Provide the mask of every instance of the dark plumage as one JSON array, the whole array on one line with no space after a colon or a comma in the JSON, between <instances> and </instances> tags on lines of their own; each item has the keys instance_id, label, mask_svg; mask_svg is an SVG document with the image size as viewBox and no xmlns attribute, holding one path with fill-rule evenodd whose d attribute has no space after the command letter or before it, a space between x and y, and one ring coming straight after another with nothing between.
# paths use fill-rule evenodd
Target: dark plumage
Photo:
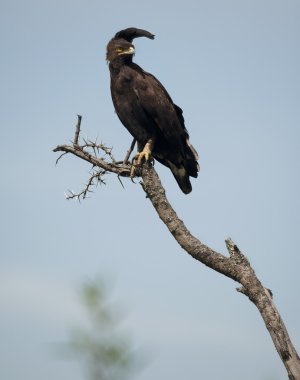
<instances>
[{"instance_id":1,"label":"dark plumage","mask_svg":"<svg viewBox=\"0 0 300 380\"><path fill-rule=\"evenodd\" d=\"M114 106L119 119L137 141L139 151L141 155L139 162L144 158L149 159L150 154L162 164L170 168L179 186L184 193L190 193L192 189L189 176L197 177L199 169L197 152L189 142L189 136L184 124L184 120L181 108L174 104L168 93L161 83L152 75L146 72L136 64L131 61L135 51L131 41L135 38L143 36L154 40L154 35L144 30L133 28L128 28L117 33L107 46L107 57L111 79L111 93Z\"/></svg>"}]
</instances>

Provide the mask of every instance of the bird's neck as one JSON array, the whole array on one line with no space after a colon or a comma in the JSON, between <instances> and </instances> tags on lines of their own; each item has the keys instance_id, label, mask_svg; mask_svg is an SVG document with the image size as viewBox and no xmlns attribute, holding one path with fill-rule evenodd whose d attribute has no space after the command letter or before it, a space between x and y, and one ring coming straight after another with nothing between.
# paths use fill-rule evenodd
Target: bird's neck
<instances>
[{"instance_id":1,"label":"bird's neck","mask_svg":"<svg viewBox=\"0 0 300 380\"><path fill-rule=\"evenodd\" d=\"M119 72L122 67L126 65L130 65L132 62L132 56L130 55L125 55L127 56L122 56L118 57L109 63L109 66L110 70L117 72Z\"/></svg>"}]
</instances>

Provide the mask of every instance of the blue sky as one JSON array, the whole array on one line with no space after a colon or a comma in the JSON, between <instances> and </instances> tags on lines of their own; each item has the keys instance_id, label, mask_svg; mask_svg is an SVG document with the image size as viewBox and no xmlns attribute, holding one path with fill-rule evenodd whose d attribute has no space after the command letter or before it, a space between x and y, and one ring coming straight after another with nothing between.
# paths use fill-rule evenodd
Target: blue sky
<instances>
[{"instance_id":1,"label":"blue sky","mask_svg":"<svg viewBox=\"0 0 300 380\"><path fill-rule=\"evenodd\" d=\"M136 378L143 380L173 378L239 380L243 370L243 379L274 380L286 379L286 374L258 312L246 298L235 291L236 284L194 261L179 248L160 221L138 185L125 180L125 191L114 176L107 176L107 186L102 186L86 202L66 201L63 192L69 189L80 190L88 177L89 165L67 156L55 168L54 146L72 140L78 112L83 115L83 136L96 137L114 148L115 156L122 158L132 139L117 119L110 98L108 66L105 61L105 47L110 38L121 28L136 26L156 34L155 40L136 39L136 62L159 79L169 91L174 101L182 107L192 142L199 152L201 171L198 179L193 181L193 191L188 197L181 193L169 171L157 164L157 168L170 200L180 216L194 234L211 247L225 253L224 239L230 235L248 257L264 285L272 289L275 301L296 347L300 350L299 253L300 176L299 95L299 31L300 5L298 1L228 1L136 1L64 0L40 1L0 0L1 57L0 64L1 86L1 254L0 304L1 308L0 377L4 379L84 379L84 373L74 361L58 358L52 345L66 340L72 325L86 322L77 297L77 289L87 279L102 275L112 283L114 294L126 310L125 330L129 331L142 352L149 353L149 363Z\"/></svg>"}]
</instances>

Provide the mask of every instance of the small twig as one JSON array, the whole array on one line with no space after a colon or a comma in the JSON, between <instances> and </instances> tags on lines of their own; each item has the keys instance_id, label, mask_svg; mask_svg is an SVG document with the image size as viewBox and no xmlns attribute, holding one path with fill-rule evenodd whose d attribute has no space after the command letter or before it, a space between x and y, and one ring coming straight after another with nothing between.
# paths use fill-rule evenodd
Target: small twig
<instances>
[{"instance_id":1,"label":"small twig","mask_svg":"<svg viewBox=\"0 0 300 380\"><path fill-rule=\"evenodd\" d=\"M94 154L96 157L96 150L98 154L101 149L104 153L104 155L108 155L113 163L117 163L112 153L112 147L109 148L104 145L103 143L97 144L94 142L90 140L86 141L88 140L83 139L85 143L79 147L82 149L86 148L90 148L93 149Z\"/></svg>"},{"instance_id":2,"label":"small twig","mask_svg":"<svg viewBox=\"0 0 300 380\"><path fill-rule=\"evenodd\" d=\"M85 199L87 198L88 194L94 192L89 188L92 186L96 186L100 183L101 184L105 184L105 181L101 178L105 173L105 171L103 169L92 174L85 186L83 190L79 193L75 193L74 191L69 191L69 195L66 194L66 198L67 200L77 198L80 202L80 198ZM96 178L96 183L94 183L94 181Z\"/></svg>"},{"instance_id":3,"label":"small twig","mask_svg":"<svg viewBox=\"0 0 300 380\"><path fill-rule=\"evenodd\" d=\"M130 146L129 150L128 150L126 155L123 161L124 164L127 164L131 154L133 150L136 143L136 139L134 138Z\"/></svg>"},{"instance_id":4,"label":"small twig","mask_svg":"<svg viewBox=\"0 0 300 380\"><path fill-rule=\"evenodd\" d=\"M123 188L124 190L125 188L122 181L120 176L118 174L117 177L120 183Z\"/></svg>"},{"instance_id":5,"label":"small twig","mask_svg":"<svg viewBox=\"0 0 300 380\"><path fill-rule=\"evenodd\" d=\"M91 154L85 150L80 146L74 147L70 145L59 145L53 149L53 152L63 152L70 153L90 163L94 166L96 166L103 169L107 172L112 172L123 177L130 177L130 165L126 165L122 163L111 163L107 162L103 159L95 156Z\"/></svg>"},{"instance_id":6,"label":"small twig","mask_svg":"<svg viewBox=\"0 0 300 380\"><path fill-rule=\"evenodd\" d=\"M77 193L73 191L69 191L69 194L66 194L66 199L72 199L76 198L80 201L82 199L86 199L91 190L91 186L96 186L99 184L105 184L103 177L106 174L112 172L116 174L123 188L124 186L120 177L130 177L130 164L124 164L123 161L116 161L112 153L112 148L106 147L103 143L99 144L90 140L82 138L84 144L79 145L80 130L82 117L78 115L78 121L76 127L74 141L71 145L61 145L52 150L55 152L63 152L56 161L56 164L62 157L68 153L70 153L92 164L93 168L97 167L99 171L93 171L84 188L81 192ZM100 151L104 152L103 157L98 156ZM105 160L105 156L108 156L110 160ZM94 154L89 153L92 148ZM132 142L132 148L134 146Z\"/></svg>"},{"instance_id":7,"label":"small twig","mask_svg":"<svg viewBox=\"0 0 300 380\"><path fill-rule=\"evenodd\" d=\"M73 144L74 146L78 146L78 144L80 132L81 123L82 117L81 115L77 115L78 119L78 121L76 127L74 140Z\"/></svg>"}]
</instances>

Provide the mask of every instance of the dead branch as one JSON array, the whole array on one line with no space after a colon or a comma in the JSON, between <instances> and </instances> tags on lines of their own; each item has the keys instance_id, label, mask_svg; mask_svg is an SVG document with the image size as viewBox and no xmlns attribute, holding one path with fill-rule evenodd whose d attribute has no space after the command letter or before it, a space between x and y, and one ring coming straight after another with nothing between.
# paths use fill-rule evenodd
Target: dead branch
<instances>
[{"instance_id":1,"label":"dead branch","mask_svg":"<svg viewBox=\"0 0 300 380\"><path fill-rule=\"evenodd\" d=\"M80 134L81 122L82 117L78 114L78 122L76 128L74 140L72 145L58 145L52 152L63 152L56 161L56 163L65 155L69 153L74 155L90 163L95 167L95 166L103 169L103 176L106 172L110 172L116 174L121 177L130 177L130 172L131 166L122 162L124 161L116 161L112 154L112 148L108 148L102 144L95 143L83 139L84 143L80 146L78 142ZM104 153L104 157L100 157L96 154L101 151L105 152ZM110 162L105 161L105 154L112 160ZM90 154L89 148L91 148L94 154Z\"/></svg>"},{"instance_id":2,"label":"dead branch","mask_svg":"<svg viewBox=\"0 0 300 380\"><path fill-rule=\"evenodd\" d=\"M152 165L148 164L144 164L140 172L142 179L142 187L157 213L159 217L169 230L180 246L190 255L199 262L239 283L241 286L237 290L248 297L258 309L270 334L276 349L287 371L290 380L300 380L300 359L291 341L285 326L275 305L272 298L272 294L269 289L265 288L257 277L247 258L234 243L230 238L225 241L229 256L224 255L215 251L201 242L201 241L192 235L183 222L179 218L166 197L165 190L162 185L158 176ZM120 162L116 161L108 154L112 162L107 162L102 158L88 152L87 149L94 147L87 144L80 146L78 142L80 131L80 125L81 119L78 115L78 121L73 145L59 145L53 150L56 152L71 153L84 160L101 169L102 176L107 172L115 173L120 177L130 177L130 167L125 160ZM98 149L108 153L100 145ZM89 185L85 188L89 189Z\"/></svg>"}]
</instances>

